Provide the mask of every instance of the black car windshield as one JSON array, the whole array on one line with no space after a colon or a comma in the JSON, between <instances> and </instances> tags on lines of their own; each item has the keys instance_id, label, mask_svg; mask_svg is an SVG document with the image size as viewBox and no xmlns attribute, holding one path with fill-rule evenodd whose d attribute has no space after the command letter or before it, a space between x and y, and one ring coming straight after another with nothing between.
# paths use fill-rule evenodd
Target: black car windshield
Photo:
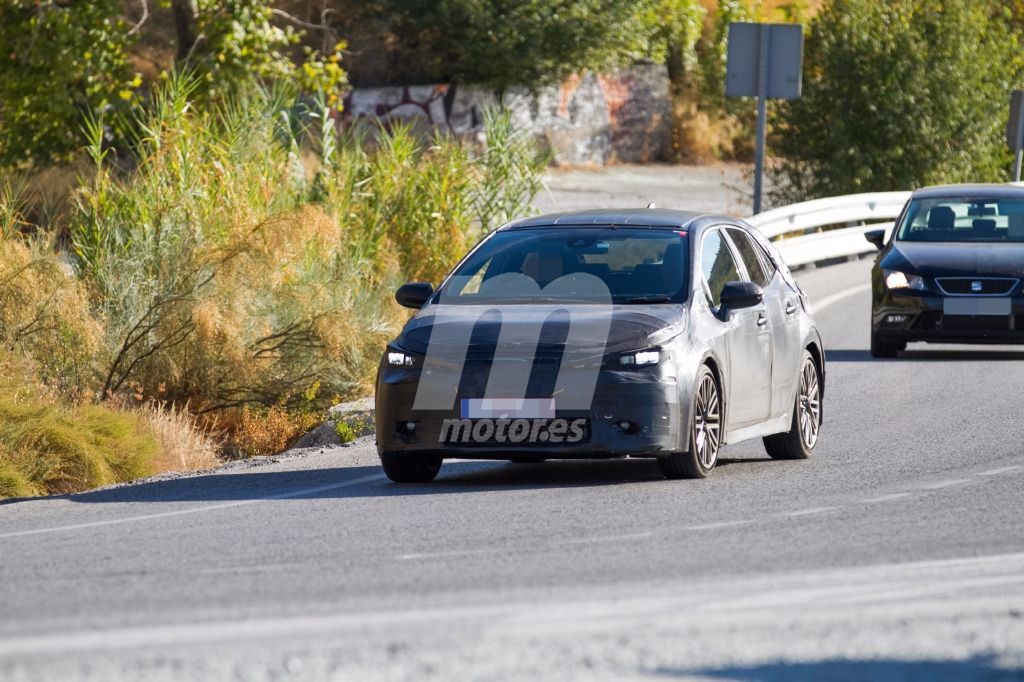
<instances>
[{"instance_id":1,"label":"black car windshield","mask_svg":"<svg viewBox=\"0 0 1024 682\"><path fill-rule=\"evenodd\" d=\"M1024 199L1011 198L942 197L913 200L905 214L897 232L897 240L919 242L947 242L1024 243Z\"/></svg>"},{"instance_id":2,"label":"black car windshield","mask_svg":"<svg viewBox=\"0 0 1024 682\"><path fill-rule=\"evenodd\" d=\"M526 303L600 300L586 284L587 278L565 277L582 274L592 275L601 280L610 292L613 303L626 304L676 303L685 301L687 293L685 289L688 255L686 233L681 231L634 228L542 228L504 231L494 234L459 267L441 290L441 302L470 304L491 302ZM540 289L533 291L507 285L509 274L524 275L534 281ZM544 291L556 279L559 284Z\"/></svg>"}]
</instances>

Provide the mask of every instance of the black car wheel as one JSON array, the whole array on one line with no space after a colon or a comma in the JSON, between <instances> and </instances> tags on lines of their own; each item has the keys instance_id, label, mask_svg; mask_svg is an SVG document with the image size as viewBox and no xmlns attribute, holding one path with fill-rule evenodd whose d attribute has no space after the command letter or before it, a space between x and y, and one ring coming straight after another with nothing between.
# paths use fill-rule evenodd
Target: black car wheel
<instances>
[{"instance_id":1,"label":"black car wheel","mask_svg":"<svg viewBox=\"0 0 1024 682\"><path fill-rule=\"evenodd\" d=\"M708 367L704 366L699 374L694 395L690 429L690 448L686 451L672 453L658 458L659 468L667 479L704 478L716 464L721 441L722 411L718 385L713 374Z\"/></svg>"},{"instance_id":2,"label":"black car wheel","mask_svg":"<svg viewBox=\"0 0 1024 682\"><path fill-rule=\"evenodd\" d=\"M888 341L879 337L878 335L873 333L871 336L871 343L870 352L872 357L877 358L895 358L899 352L905 350L907 342Z\"/></svg>"},{"instance_id":3,"label":"black car wheel","mask_svg":"<svg viewBox=\"0 0 1024 682\"><path fill-rule=\"evenodd\" d=\"M763 441L767 454L773 459L785 460L790 459L805 459L810 456L817 442L821 421L821 388L820 375L817 365L809 352L805 351L801 366L795 407L790 432L765 437Z\"/></svg>"},{"instance_id":4,"label":"black car wheel","mask_svg":"<svg viewBox=\"0 0 1024 682\"><path fill-rule=\"evenodd\" d=\"M385 473L391 481L399 483L419 483L430 482L437 476L442 464L442 457L438 455L423 455L414 453L410 454L397 452L380 452L380 459Z\"/></svg>"}]
</instances>

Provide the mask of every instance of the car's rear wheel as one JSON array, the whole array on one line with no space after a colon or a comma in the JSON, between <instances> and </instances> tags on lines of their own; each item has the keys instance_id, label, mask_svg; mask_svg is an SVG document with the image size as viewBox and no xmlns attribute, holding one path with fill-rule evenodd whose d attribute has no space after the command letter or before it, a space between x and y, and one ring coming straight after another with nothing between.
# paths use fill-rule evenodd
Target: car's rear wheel
<instances>
[{"instance_id":1,"label":"car's rear wheel","mask_svg":"<svg viewBox=\"0 0 1024 682\"><path fill-rule=\"evenodd\" d=\"M808 458L812 453L817 441L821 423L821 385L820 374L817 364L809 352L805 351L800 370L796 402L790 432L765 437L763 441L767 454L773 459L787 460Z\"/></svg>"},{"instance_id":2,"label":"car's rear wheel","mask_svg":"<svg viewBox=\"0 0 1024 682\"><path fill-rule=\"evenodd\" d=\"M391 452L380 452L380 459L385 473L391 481L399 483L419 483L430 482L437 476L442 464L442 457L438 455L428 455L413 453Z\"/></svg>"},{"instance_id":3,"label":"car's rear wheel","mask_svg":"<svg viewBox=\"0 0 1024 682\"><path fill-rule=\"evenodd\" d=\"M873 358L895 358L899 352L905 350L906 346L906 342L892 341L886 340L873 333L871 336L871 343L870 352Z\"/></svg>"},{"instance_id":4,"label":"car's rear wheel","mask_svg":"<svg viewBox=\"0 0 1024 682\"><path fill-rule=\"evenodd\" d=\"M707 366L703 366L696 382L690 426L690 446L688 450L669 454L658 458L658 464L664 476L670 479L695 478L704 478L715 465L721 443L722 407L718 385L713 373Z\"/></svg>"}]
</instances>

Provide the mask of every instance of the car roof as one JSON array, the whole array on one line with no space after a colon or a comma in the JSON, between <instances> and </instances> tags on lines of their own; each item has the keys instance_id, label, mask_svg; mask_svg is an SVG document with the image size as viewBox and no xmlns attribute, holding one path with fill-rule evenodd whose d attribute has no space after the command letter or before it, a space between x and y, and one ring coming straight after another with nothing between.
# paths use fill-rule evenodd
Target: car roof
<instances>
[{"instance_id":1,"label":"car roof","mask_svg":"<svg viewBox=\"0 0 1024 682\"><path fill-rule=\"evenodd\" d=\"M501 230L511 230L529 228L556 227L625 226L665 229L687 228L699 218L708 217L719 218L721 222L735 222L733 218L713 216L700 212L667 209L649 208L647 209L599 209L549 214L517 220L505 225Z\"/></svg>"},{"instance_id":2,"label":"car roof","mask_svg":"<svg viewBox=\"0 0 1024 682\"><path fill-rule=\"evenodd\" d=\"M964 197L976 196L980 198L1017 198L1024 199L1024 183L1010 184L996 184L954 184L926 187L913 191L912 199L931 198Z\"/></svg>"}]
</instances>

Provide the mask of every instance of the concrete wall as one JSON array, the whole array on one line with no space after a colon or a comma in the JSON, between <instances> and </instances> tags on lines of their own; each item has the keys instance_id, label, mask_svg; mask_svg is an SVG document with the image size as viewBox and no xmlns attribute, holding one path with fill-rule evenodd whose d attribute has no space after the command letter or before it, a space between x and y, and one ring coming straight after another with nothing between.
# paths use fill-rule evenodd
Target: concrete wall
<instances>
[{"instance_id":1,"label":"concrete wall","mask_svg":"<svg viewBox=\"0 0 1024 682\"><path fill-rule=\"evenodd\" d=\"M631 68L608 74L588 73L567 78L560 85L546 87L535 93L523 88L511 91L502 98L519 126L532 132L541 144L552 151L557 164L603 164L616 161L641 163L666 158L671 139L667 73L663 65L638 65ZM343 120L348 125L373 122L405 121L427 130L432 128L470 137L482 131L482 110L498 103L493 93L470 86L427 85L419 86L354 89L346 99Z\"/></svg>"}]
</instances>

